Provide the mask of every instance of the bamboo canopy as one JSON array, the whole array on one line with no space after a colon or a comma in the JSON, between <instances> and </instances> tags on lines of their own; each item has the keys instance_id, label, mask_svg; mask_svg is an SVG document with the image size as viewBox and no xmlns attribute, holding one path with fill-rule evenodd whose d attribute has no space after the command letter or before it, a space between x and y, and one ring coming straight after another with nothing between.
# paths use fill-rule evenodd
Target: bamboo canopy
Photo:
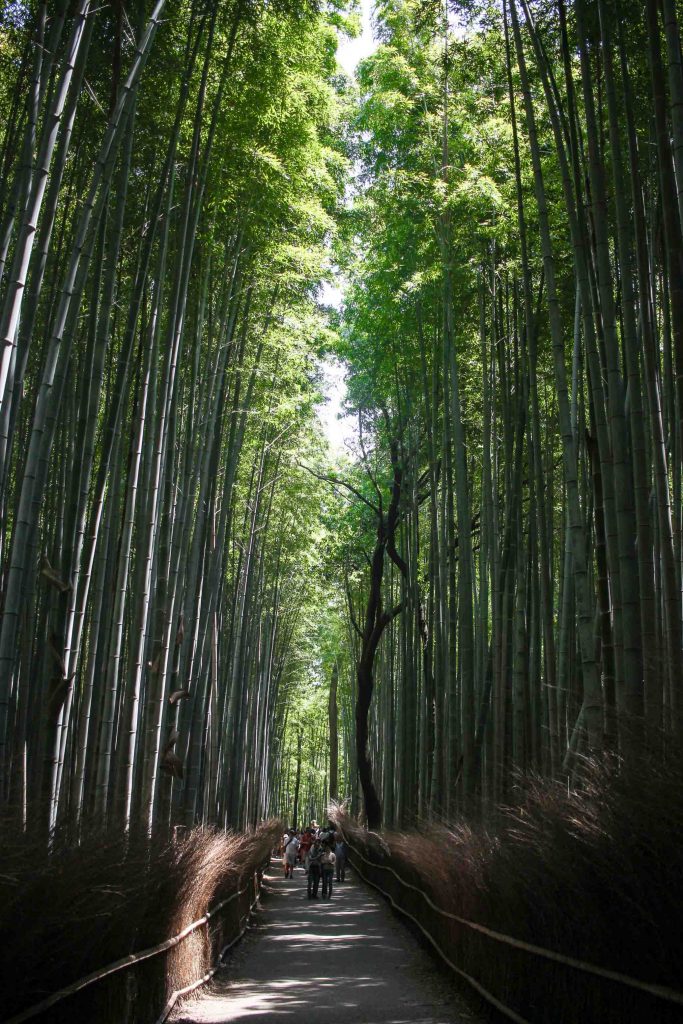
<instances>
[{"instance_id":1,"label":"bamboo canopy","mask_svg":"<svg viewBox=\"0 0 683 1024\"><path fill-rule=\"evenodd\" d=\"M339 37L355 31L353 10L311 0L160 0L136 6L37 2L6 8L0 28L0 804L16 821L78 831L87 819L149 835L199 823L241 828L277 813L299 826L323 817L329 799L347 799L372 827L479 814L509 799L528 774L579 783L584 760L609 754L625 767L678 754L683 727L683 77L679 8L670 0L634 6L622 0L501 0L493 5L384 0L374 8L376 41L352 82L336 62ZM350 435L348 452L329 448L318 415L331 358L341 362ZM330 305L323 285L333 281L344 297Z\"/></svg>"}]
</instances>

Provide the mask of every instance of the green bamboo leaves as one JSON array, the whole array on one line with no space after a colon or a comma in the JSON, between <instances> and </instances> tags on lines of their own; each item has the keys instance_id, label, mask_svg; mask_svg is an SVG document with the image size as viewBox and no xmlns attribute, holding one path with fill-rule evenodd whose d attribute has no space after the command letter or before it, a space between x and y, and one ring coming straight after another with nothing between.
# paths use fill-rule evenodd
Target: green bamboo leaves
<instances>
[{"instance_id":1,"label":"green bamboo leaves","mask_svg":"<svg viewBox=\"0 0 683 1024\"><path fill-rule=\"evenodd\" d=\"M481 5L423 5L397 0L379 7L380 48L359 69L361 100L353 131L362 166L345 264L350 279L340 351L351 364L350 402L360 412L380 489L391 479L392 447L397 449L404 481L397 530L406 573L383 571L384 607L411 595L412 612L393 621L378 652L368 742L386 823L410 824L417 816L471 811L508 797L520 772L574 773L583 755L614 751L627 761L679 741L681 631L680 222L680 26L675 4L650 2L635 16L618 2L537 4L527 0L508 0L494 10ZM351 620L370 591L361 573L346 590ZM465 7L476 16L465 30Z\"/></svg>"},{"instance_id":2,"label":"green bamboo leaves","mask_svg":"<svg viewBox=\"0 0 683 1024\"><path fill-rule=\"evenodd\" d=\"M180 3L167 12L161 0L132 26L120 10L80 6L58 18L39 6L24 27L32 58L21 59L19 32L6 41L17 49L15 91L2 92L3 102L20 113L23 147L9 151L18 128L8 123L3 159L10 172L2 199L6 276L0 298L3 345L0 362L3 600L0 630L0 801L21 819L78 829L86 816L150 833L202 821L238 826L262 817L272 802L277 697L292 656L305 579L302 567L317 505L283 536L309 483L295 464L301 452L315 446L315 343L325 325L312 297L327 260L325 246L344 185L345 159L336 138L335 35L325 16L290 5ZM34 88L21 98L27 75Z\"/></svg>"}]
</instances>

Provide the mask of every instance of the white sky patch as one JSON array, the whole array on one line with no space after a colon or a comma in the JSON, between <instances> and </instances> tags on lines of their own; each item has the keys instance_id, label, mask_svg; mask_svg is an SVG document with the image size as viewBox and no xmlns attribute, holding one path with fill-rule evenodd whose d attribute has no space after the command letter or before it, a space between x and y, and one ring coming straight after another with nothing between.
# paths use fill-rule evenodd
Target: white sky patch
<instances>
[{"instance_id":1,"label":"white sky patch","mask_svg":"<svg viewBox=\"0 0 683 1024\"><path fill-rule=\"evenodd\" d=\"M343 415L343 406L347 392L345 380L346 368L338 359L331 356L323 358L319 364L323 377L323 388L326 400L317 407L317 414L330 448L330 454L335 458L347 452L357 439L357 426L355 417ZM361 0L362 34L354 40L340 34L337 55L338 62L349 76L354 76L358 63L377 49L377 44L373 37L371 23L373 8L373 0ZM325 282L322 286L319 300L322 305L331 306L339 310L343 302L343 281Z\"/></svg>"},{"instance_id":2,"label":"white sky patch","mask_svg":"<svg viewBox=\"0 0 683 1024\"><path fill-rule=\"evenodd\" d=\"M333 460L347 450L348 442L352 442L356 436L355 418L343 414L343 405L346 398L347 390L345 379L346 367L341 361L332 356L326 356L318 363L323 379L323 391L326 399L315 408L330 450ZM343 299L342 287L334 283L324 282L319 297L320 304L341 310Z\"/></svg>"},{"instance_id":3,"label":"white sky patch","mask_svg":"<svg viewBox=\"0 0 683 1024\"><path fill-rule=\"evenodd\" d=\"M330 453L334 459L348 451L348 446L353 444L357 435L356 418L343 414L343 406L347 390L345 381L346 367L338 360L331 356L326 356L320 362L319 366L323 376L323 389L327 400L317 406L317 414L330 448Z\"/></svg>"},{"instance_id":4,"label":"white sky patch","mask_svg":"<svg viewBox=\"0 0 683 1024\"><path fill-rule=\"evenodd\" d=\"M360 36L354 39L350 39L345 36L341 35L337 53L338 62L350 76L354 75L356 67L360 60L368 56L376 49L377 45L373 38L371 22L373 7L372 0L361 0L362 32Z\"/></svg>"},{"instance_id":5,"label":"white sky patch","mask_svg":"<svg viewBox=\"0 0 683 1024\"><path fill-rule=\"evenodd\" d=\"M340 286L334 283L327 282L323 282L319 298L320 305L331 306L338 310L342 309L341 308L343 297L343 292Z\"/></svg>"}]
</instances>

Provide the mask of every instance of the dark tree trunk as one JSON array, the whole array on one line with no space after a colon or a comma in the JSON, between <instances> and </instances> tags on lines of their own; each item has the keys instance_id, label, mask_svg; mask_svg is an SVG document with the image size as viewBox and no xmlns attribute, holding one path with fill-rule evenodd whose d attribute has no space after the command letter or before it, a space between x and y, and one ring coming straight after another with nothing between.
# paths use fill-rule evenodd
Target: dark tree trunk
<instances>
[{"instance_id":1,"label":"dark tree trunk","mask_svg":"<svg viewBox=\"0 0 683 1024\"><path fill-rule=\"evenodd\" d=\"M385 553L388 549L394 553L394 560L399 557L395 547L395 536L401 496L402 470L394 451L395 440L392 444L392 455L393 477L390 502L386 515L382 509L381 497L378 507L372 506L377 516L377 537L370 567L370 585L362 629L353 621L361 641L356 669L357 691L355 714L357 767L363 793L368 829L380 828L382 817L382 808L373 779L372 766L368 746L368 721L374 686L373 668L375 655L384 629L403 609L403 602L383 612L381 596Z\"/></svg>"},{"instance_id":2,"label":"dark tree trunk","mask_svg":"<svg viewBox=\"0 0 683 1024\"><path fill-rule=\"evenodd\" d=\"M328 711L329 721L329 740L330 744L329 765L329 796L331 800L338 800L338 714L337 699L338 677L338 666L335 661L331 674Z\"/></svg>"},{"instance_id":3,"label":"dark tree trunk","mask_svg":"<svg viewBox=\"0 0 683 1024\"><path fill-rule=\"evenodd\" d=\"M375 830L381 826L382 810L377 791L374 784L368 746L368 719L374 683L373 678L372 661L360 661L357 670L358 692L356 707L356 748L358 772L363 794L367 825L369 829Z\"/></svg>"}]
</instances>

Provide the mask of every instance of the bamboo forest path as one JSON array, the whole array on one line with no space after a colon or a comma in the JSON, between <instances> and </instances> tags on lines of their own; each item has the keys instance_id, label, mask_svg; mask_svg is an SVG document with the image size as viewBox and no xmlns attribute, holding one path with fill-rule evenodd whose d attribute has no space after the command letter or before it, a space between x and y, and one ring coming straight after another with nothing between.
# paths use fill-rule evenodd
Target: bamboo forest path
<instances>
[{"instance_id":1,"label":"bamboo forest path","mask_svg":"<svg viewBox=\"0 0 683 1024\"><path fill-rule=\"evenodd\" d=\"M293 881L281 878L279 864L273 861L265 880L264 893L256 924L201 997L179 1009L171 1019L176 1024L223 1024L253 1020L261 1024L297 1021L319 1021L328 1024L479 1024L480 1019L430 956L380 898L356 880L352 871L343 884L335 884L332 900L307 900L304 871L297 867Z\"/></svg>"}]
</instances>

